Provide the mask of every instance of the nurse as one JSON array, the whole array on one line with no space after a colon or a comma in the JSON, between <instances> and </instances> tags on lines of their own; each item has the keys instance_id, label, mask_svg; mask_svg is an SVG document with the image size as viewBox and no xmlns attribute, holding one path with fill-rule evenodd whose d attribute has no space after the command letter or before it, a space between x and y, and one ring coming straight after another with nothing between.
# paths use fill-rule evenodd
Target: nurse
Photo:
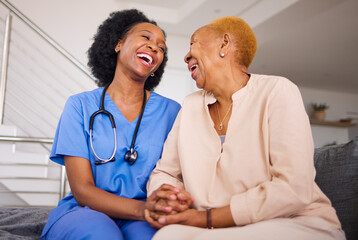
<instances>
[{"instance_id":1,"label":"nurse","mask_svg":"<svg viewBox=\"0 0 358 240\"><path fill-rule=\"evenodd\" d=\"M146 184L149 176L161 154L164 143L180 108L179 104L152 91L160 82L167 60L165 33L156 24L139 11L132 9L112 13L99 27L92 45L88 51L89 66L97 80L98 88L92 91L81 93L70 97L65 106L58 125L50 158L57 163L65 165L71 190L70 194L60 201L57 207L51 213L40 239L151 239L156 231L145 221L144 214L146 195ZM101 102L106 111L112 113L116 130L112 128L110 118L104 114L99 114L94 117L92 132L90 130L90 117L99 109ZM136 157L131 156L125 160L125 153L137 153Z\"/></svg>"}]
</instances>

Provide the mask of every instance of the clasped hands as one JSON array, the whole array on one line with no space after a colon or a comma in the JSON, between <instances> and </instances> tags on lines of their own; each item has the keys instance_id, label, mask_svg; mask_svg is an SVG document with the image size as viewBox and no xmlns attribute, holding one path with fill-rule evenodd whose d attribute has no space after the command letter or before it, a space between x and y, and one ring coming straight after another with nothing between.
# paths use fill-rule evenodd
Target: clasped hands
<instances>
[{"instance_id":1,"label":"clasped hands","mask_svg":"<svg viewBox=\"0 0 358 240\"><path fill-rule=\"evenodd\" d=\"M179 224L195 226L202 227L206 227L206 213L191 208L194 202L194 201L190 194L184 190L167 184L163 184L148 197L145 205L145 209L144 213L146 221L154 228L160 228L166 225L171 224Z\"/></svg>"}]
</instances>

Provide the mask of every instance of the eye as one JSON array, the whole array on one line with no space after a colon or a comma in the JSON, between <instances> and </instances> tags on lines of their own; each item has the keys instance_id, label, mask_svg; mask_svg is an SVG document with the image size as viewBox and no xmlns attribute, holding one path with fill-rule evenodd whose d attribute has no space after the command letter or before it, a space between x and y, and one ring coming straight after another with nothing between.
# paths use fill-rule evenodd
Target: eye
<instances>
[{"instance_id":1,"label":"eye","mask_svg":"<svg viewBox=\"0 0 358 240\"><path fill-rule=\"evenodd\" d=\"M141 36L147 40L149 40L149 37L147 35L143 35Z\"/></svg>"},{"instance_id":2,"label":"eye","mask_svg":"<svg viewBox=\"0 0 358 240\"><path fill-rule=\"evenodd\" d=\"M159 47L160 50L164 53L166 50L164 47Z\"/></svg>"}]
</instances>

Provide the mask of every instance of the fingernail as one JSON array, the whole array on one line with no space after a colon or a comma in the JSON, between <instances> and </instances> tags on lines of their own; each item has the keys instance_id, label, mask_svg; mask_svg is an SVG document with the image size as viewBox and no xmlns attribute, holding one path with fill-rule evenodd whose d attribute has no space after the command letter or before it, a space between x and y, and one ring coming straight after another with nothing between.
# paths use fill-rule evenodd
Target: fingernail
<instances>
[{"instance_id":1,"label":"fingernail","mask_svg":"<svg viewBox=\"0 0 358 240\"><path fill-rule=\"evenodd\" d=\"M170 195L169 199L170 198L172 200L176 200L176 195Z\"/></svg>"},{"instance_id":2,"label":"fingernail","mask_svg":"<svg viewBox=\"0 0 358 240\"><path fill-rule=\"evenodd\" d=\"M180 192L180 189L177 187L175 187L174 190L177 194L178 193Z\"/></svg>"},{"instance_id":3,"label":"fingernail","mask_svg":"<svg viewBox=\"0 0 358 240\"><path fill-rule=\"evenodd\" d=\"M173 209L171 207L165 207L165 211L169 212Z\"/></svg>"}]
</instances>

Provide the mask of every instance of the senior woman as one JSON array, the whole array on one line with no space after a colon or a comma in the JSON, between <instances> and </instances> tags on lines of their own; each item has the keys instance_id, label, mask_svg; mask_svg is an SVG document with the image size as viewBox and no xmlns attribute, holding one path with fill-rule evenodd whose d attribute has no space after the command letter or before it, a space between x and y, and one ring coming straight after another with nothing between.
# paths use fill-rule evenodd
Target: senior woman
<instances>
[{"instance_id":1,"label":"senior woman","mask_svg":"<svg viewBox=\"0 0 358 240\"><path fill-rule=\"evenodd\" d=\"M151 239L156 230L145 221L144 214L146 195L146 185L149 175L160 157L163 145L180 108L178 103L151 91L159 84L167 60L165 34L154 22L149 20L142 12L132 9L112 13L99 27L93 43L88 52L89 65L100 87L91 91L80 93L70 97L67 102L59 122L50 158L56 163L65 164L68 178L71 189L71 193L59 202L58 206L51 213L42 234L41 239L131 239L135 240Z\"/></svg>"},{"instance_id":2,"label":"senior woman","mask_svg":"<svg viewBox=\"0 0 358 240\"><path fill-rule=\"evenodd\" d=\"M185 57L185 61L197 86L203 90L191 94L184 100L182 108L164 145L163 153L149 179L148 186L149 201L153 202L153 207L146 210L146 218L154 227L161 228L153 239L311 239L345 239L339 220L329 200L314 182L315 172L313 161L313 144L310 126L298 87L284 77L250 74L248 68L254 57L257 46L255 35L247 23L236 17L225 17L217 19L196 31L191 37L190 50ZM182 194L186 192L194 198L193 208L167 215L157 210L156 206L172 205L174 194L180 202L185 199ZM182 193L175 194L180 187Z\"/></svg>"}]
</instances>

